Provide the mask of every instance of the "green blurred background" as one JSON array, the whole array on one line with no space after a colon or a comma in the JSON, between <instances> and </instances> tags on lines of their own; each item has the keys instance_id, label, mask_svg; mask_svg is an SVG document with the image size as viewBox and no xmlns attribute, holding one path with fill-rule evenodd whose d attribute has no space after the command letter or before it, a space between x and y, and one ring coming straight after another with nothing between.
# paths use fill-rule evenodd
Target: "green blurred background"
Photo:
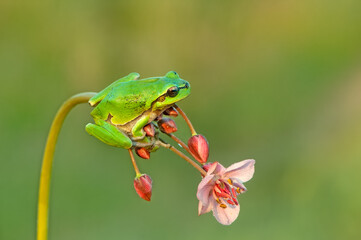
<instances>
[{"instance_id":1,"label":"green blurred background","mask_svg":"<svg viewBox=\"0 0 361 240\"><path fill-rule=\"evenodd\" d=\"M113 81L134 71L143 77L160 76L173 69L192 84L192 94L179 104L190 117L197 130L207 136L210 143L210 161L219 161L226 166L247 158L257 159L255 177L246 185L250 191L240 197L241 209L239 217L231 226L222 226L209 214L197 217L196 190L201 177L188 163L164 149L153 154L150 160L137 159L141 169L153 178L153 197L150 203L139 198L133 188L134 173L127 151L110 147L89 136L84 130L85 125L92 121L89 114L91 108L85 104L75 108L66 120L58 142L53 171L50 220L50 239L287 239L361 239L361 211L361 51L361 2L357 0L322 1L318 0L232 1L101 1L97 0L31 1L1 0L0 5L0 62L1 96L0 239L35 239L37 188L44 145L52 119L61 103L73 94L85 91L99 91ZM178 136L185 140L189 137L189 132L181 118L176 120L179 127Z\"/></svg>"}]
</instances>

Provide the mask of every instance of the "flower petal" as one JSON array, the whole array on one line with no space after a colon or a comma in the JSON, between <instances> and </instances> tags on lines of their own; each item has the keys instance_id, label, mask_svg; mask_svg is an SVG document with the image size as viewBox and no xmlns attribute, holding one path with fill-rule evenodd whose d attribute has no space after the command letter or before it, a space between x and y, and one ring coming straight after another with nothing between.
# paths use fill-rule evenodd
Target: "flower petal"
<instances>
[{"instance_id":1,"label":"flower petal","mask_svg":"<svg viewBox=\"0 0 361 240\"><path fill-rule=\"evenodd\" d=\"M198 214L199 216L203 214L207 213L212 210L212 206L211 201L208 201L207 205L203 205L201 201L199 201L198 212Z\"/></svg>"},{"instance_id":2,"label":"flower petal","mask_svg":"<svg viewBox=\"0 0 361 240\"><path fill-rule=\"evenodd\" d=\"M225 171L226 169L218 162L214 162L212 163L208 163L203 166L203 168L207 171L207 175L212 174L222 175Z\"/></svg>"},{"instance_id":3,"label":"flower petal","mask_svg":"<svg viewBox=\"0 0 361 240\"><path fill-rule=\"evenodd\" d=\"M213 174L213 173L217 166L218 162L214 162L212 163L210 162L208 163L204 165L203 164L203 168L207 173L207 175Z\"/></svg>"},{"instance_id":4,"label":"flower petal","mask_svg":"<svg viewBox=\"0 0 361 240\"><path fill-rule=\"evenodd\" d=\"M226 170L226 168L221 164L217 162L218 163L215 170L214 170L213 174L222 175L223 175Z\"/></svg>"},{"instance_id":5,"label":"flower petal","mask_svg":"<svg viewBox=\"0 0 361 240\"><path fill-rule=\"evenodd\" d=\"M233 164L225 170L224 177L229 178L236 178L242 181L242 182L246 182L252 178L254 173L254 168L255 160L251 159L247 159L249 160L246 160Z\"/></svg>"},{"instance_id":6,"label":"flower petal","mask_svg":"<svg viewBox=\"0 0 361 240\"><path fill-rule=\"evenodd\" d=\"M239 205L231 205L227 203L223 203L228 207L224 208L221 208L219 204L215 201L211 203L213 203L213 214L217 221L222 224L225 225L229 225L234 222L237 217L238 217L240 208Z\"/></svg>"},{"instance_id":7,"label":"flower petal","mask_svg":"<svg viewBox=\"0 0 361 240\"><path fill-rule=\"evenodd\" d=\"M211 191L213 190L215 184L214 175L208 175L204 177L198 186L197 195L198 200L200 200L201 201L203 205L208 205L209 200Z\"/></svg>"}]
</instances>

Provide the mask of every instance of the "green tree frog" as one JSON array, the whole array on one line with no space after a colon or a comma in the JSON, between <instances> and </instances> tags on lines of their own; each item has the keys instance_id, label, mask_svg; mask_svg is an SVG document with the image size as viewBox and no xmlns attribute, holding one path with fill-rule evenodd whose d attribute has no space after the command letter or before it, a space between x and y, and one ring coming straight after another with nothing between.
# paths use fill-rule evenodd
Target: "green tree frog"
<instances>
[{"instance_id":1,"label":"green tree frog","mask_svg":"<svg viewBox=\"0 0 361 240\"><path fill-rule=\"evenodd\" d=\"M95 124L90 123L86 125L86 131L91 135L109 145L127 149L138 146L143 141L147 139L143 127L158 117L167 109L190 94L190 86L188 82L180 78L176 72L170 71L163 77L155 77L143 79L139 79L139 73L131 73L127 76L116 81L107 87L89 100L90 105L95 107L90 114L94 120Z\"/></svg>"}]
</instances>

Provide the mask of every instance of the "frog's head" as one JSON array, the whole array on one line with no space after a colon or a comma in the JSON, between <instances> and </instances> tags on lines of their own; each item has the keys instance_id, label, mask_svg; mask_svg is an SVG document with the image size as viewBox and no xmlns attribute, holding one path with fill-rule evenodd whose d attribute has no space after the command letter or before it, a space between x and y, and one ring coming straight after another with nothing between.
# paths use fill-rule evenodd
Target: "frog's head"
<instances>
[{"instance_id":1,"label":"frog's head","mask_svg":"<svg viewBox=\"0 0 361 240\"><path fill-rule=\"evenodd\" d=\"M160 93L160 95L156 101L156 102L153 107L156 109L161 109L173 104L183 99L189 95L190 93L190 84L186 81L180 78L178 74L174 71L170 71L163 77L158 80L161 82L162 87Z\"/></svg>"}]
</instances>

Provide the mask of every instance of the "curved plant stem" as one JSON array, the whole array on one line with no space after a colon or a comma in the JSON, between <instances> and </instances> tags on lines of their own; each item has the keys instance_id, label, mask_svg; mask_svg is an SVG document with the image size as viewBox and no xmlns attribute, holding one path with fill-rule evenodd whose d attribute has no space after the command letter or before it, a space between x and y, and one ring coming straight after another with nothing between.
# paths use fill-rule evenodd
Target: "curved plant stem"
<instances>
[{"instance_id":1,"label":"curved plant stem","mask_svg":"<svg viewBox=\"0 0 361 240\"><path fill-rule=\"evenodd\" d=\"M170 137L176 142L184 149L189 153L192 155L192 154L189 149L187 145L177 137L173 134L171 132L170 134L166 134Z\"/></svg>"},{"instance_id":2,"label":"curved plant stem","mask_svg":"<svg viewBox=\"0 0 361 240\"><path fill-rule=\"evenodd\" d=\"M197 160L197 157L192 153L187 145L177 137L175 135L171 134L166 134L169 136L183 148L195 159Z\"/></svg>"},{"instance_id":3,"label":"curved plant stem","mask_svg":"<svg viewBox=\"0 0 361 240\"><path fill-rule=\"evenodd\" d=\"M178 155L189 163L194 167L204 176L206 175L206 171L187 156L177 149L175 147L171 146L170 145L169 149Z\"/></svg>"},{"instance_id":4,"label":"curved plant stem","mask_svg":"<svg viewBox=\"0 0 361 240\"><path fill-rule=\"evenodd\" d=\"M186 122L191 131L192 136L197 135L197 134L191 122L184 112L183 112L181 108L175 104L174 107L184 119Z\"/></svg>"},{"instance_id":5,"label":"curved plant stem","mask_svg":"<svg viewBox=\"0 0 361 240\"><path fill-rule=\"evenodd\" d=\"M174 147L172 145L168 144L161 139L159 139L158 144L163 147L166 148L170 149L172 151L185 160L189 163L195 168L204 176L208 173L207 172L195 162L183 153Z\"/></svg>"},{"instance_id":6,"label":"curved plant stem","mask_svg":"<svg viewBox=\"0 0 361 240\"><path fill-rule=\"evenodd\" d=\"M60 130L63 122L65 118L71 109L78 104L89 102L87 101L97 93L90 92L85 92L73 96L63 103L63 104L58 111L52 123L49 133L44 153L41 171L39 187L38 205L37 226L37 240L46 240L48 231L48 219L49 199L49 195L51 175L52 165L55 147Z\"/></svg>"}]
</instances>

